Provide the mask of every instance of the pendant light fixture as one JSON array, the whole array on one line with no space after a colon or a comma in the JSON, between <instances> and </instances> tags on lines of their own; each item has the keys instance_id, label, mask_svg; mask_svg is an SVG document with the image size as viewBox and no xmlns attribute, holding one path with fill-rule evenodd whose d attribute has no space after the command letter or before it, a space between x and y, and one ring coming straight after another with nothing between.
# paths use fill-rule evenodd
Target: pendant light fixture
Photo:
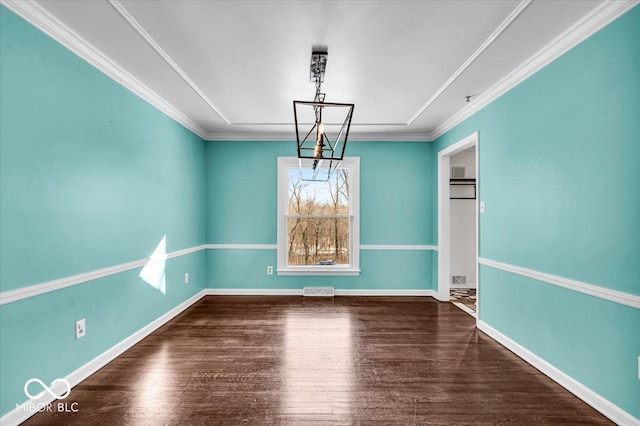
<instances>
[{"instance_id":1,"label":"pendant light fixture","mask_svg":"<svg viewBox=\"0 0 640 426\"><path fill-rule=\"evenodd\" d=\"M328 54L326 48L314 48L312 51L310 69L310 81L315 83L316 93L313 101L293 101L298 157L303 180L327 181L343 159L351 123L354 108L354 104L325 102L325 94L321 92L321 85L324 80Z\"/></svg>"}]
</instances>

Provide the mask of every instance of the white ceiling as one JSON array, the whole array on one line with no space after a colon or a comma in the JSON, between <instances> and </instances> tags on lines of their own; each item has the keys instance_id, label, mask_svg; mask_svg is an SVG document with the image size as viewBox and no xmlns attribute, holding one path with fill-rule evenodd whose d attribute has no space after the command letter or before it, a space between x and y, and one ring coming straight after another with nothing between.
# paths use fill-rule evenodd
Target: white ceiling
<instances>
[{"instance_id":1,"label":"white ceiling","mask_svg":"<svg viewBox=\"0 0 640 426\"><path fill-rule=\"evenodd\" d=\"M326 45L329 53L325 81L322 87L327 101L356 103L350 138L377 140L428 140L437 128L475 101L576 23L603 6L602 1L483 1L132 1L60 1L32 1L33 6L91 45L118 68L146 87L187 118L191 128L206 139L294 139L292 100L312 100L315 88L309 80L309 64L312 45ZM465 95L477 95L470 104L465 103Z\"/></svg>"}]
</instances>

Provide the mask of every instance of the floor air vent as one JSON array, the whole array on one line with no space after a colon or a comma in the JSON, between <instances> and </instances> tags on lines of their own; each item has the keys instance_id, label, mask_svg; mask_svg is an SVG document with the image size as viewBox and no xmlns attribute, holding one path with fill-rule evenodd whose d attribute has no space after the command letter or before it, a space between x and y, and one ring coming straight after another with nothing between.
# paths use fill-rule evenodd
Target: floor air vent
<instances>
[{"instance_id":1,"label":"floor air vent","mask_svg":"<svg viewBox=\"0 0 640 426\"><path fill-rule=\"evenodd\" d=\"M305 287L303 290L303 296L308 297L306 296L313 297L334 297L335 293L333 287Z\"/></svg>"}]
</instances>

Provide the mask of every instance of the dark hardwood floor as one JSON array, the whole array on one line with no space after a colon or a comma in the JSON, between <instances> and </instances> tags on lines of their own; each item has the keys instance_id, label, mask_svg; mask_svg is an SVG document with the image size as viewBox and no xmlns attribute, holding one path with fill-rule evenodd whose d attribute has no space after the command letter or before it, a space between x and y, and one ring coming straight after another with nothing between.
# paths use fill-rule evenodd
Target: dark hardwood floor
<instances>
[{"instance_id":1,"label":"dark hardwood floor","mask_svg":"<svg viewBox=\"0 0 640 426\"><path fill-rule=\"evenodd\" d=\"M99 425L179 425L360 424L364 425L463 424L548 424L609 423L607 419L475 328L474 319L449 303L440 303L431 298L392 297L338 297L334 299L304 299L300 297L256 297L208 296L73 389L66 404L77 402L78 413L38 413L24 424Z\"/></svg>"}]
</instances>

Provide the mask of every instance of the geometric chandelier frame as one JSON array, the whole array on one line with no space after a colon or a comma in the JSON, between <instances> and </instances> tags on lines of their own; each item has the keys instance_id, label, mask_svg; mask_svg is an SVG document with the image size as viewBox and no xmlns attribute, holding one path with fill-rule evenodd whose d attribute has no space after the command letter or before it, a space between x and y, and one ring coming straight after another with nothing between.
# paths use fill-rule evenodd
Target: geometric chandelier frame
<instances>
[{"instance_id":1,"label":"geometric chandelier frame","mask_svg":"<svg viewBox=\"0 0 640 426\"><path fill-rule=\"evenodd\" d=\"M322 49L315 48L312 53L310 69L310 80L316 84L316 93L313 101L293 101L294 117L296 130L297 152L303 180L328 180L343 160L355 104L345 103L334 103L324 102L325 94L321 92L321 86L326 68L327 54L326 48Z\"/></svg>"}]
</instances>

